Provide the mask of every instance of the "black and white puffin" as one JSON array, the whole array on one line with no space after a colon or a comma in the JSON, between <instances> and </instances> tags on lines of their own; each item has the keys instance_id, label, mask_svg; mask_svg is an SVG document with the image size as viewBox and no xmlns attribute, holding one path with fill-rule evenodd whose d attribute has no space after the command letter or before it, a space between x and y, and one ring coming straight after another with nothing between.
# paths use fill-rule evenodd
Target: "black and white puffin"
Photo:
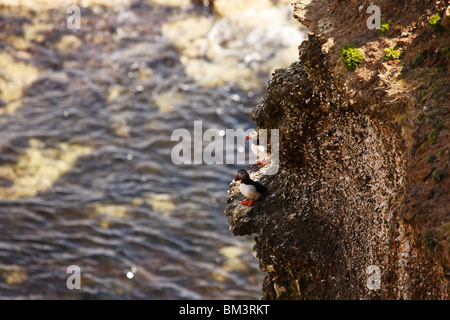
<instances>
[{"instance_id":1,"label":"black and white puffin","mask_svg":"<svg viewBox=\"0 0 450 320\"><path fill-rule=\"evenodd\" d=\"M252 180L246 170L240 169L237 173L235 177L234 181L241 181L239 188L240 191L247 199L239 203L244 204L251 205L258 199L267 191L267 187L263 186L261 183Z\"/></svg>"},{"instance_id":2,"label":"black and white puffin","mask_svg":"<svg viewBox=\"0 0 450 320\"><path fill-rule=\"evenodd\" d=\"M257 156L258 160L257 159L257 164L260 164L261 166L262 167L268 163L270 159L271 155L271 154L267 151L265 146L259 144L259 139L257 130L253 130L250 134L246 136L246 140L251 142L250 143L250 148L253 153Z\"/></svg>"}]
</instances>

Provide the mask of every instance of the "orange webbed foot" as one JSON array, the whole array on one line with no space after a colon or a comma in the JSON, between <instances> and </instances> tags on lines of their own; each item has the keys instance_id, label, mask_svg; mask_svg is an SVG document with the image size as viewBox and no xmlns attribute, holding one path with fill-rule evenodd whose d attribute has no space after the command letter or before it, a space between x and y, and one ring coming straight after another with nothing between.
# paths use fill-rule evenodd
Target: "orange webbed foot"
<instances>
[{"instance_id":1,"label":"orange webbed foot","mask_svg":"<svg viewBox=\"0 0 450 320\"><path fill-rule=\"evenodd\" d=\"M270 160L266 159L268 160L264 159L261 161L257 161L257 165L258 164L262 167L266 165L269 161Z\"/></svg>"},{"instance_id":2,"label":"orange webbed foot","mask_svg":"<svg viewBox=\"0 0 450 320\"><path fill-rule=\"evenodd\" d=\"M240 204L247 204L250 199L248 198L240 202Z\"/></svg>"}]
</instances>

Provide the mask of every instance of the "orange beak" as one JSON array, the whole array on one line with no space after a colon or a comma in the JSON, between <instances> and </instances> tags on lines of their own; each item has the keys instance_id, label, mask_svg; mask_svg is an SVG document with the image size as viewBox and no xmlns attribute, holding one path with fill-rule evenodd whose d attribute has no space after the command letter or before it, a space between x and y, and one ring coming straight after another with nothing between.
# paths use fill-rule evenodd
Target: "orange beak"
<instances>
[{"instance_id":1,"label":"orange beak","mask_svg":"<svg viewBox=\"0 0 450 320\"><path fill-rule=\"evenodd\" d=\"M240 179L239 180L237 173L234 179L234 181L239 181Z\"/></svg>"},{"instance_id":2,"label":"orange beak","mask_svg":"<svg viewBox=\"0 0 450 320\"><path fill-rule=\"evenodd\" d=\"M245 139L247 142L249 140L249 136L247 135Z\"/></svg>"}]
</instances>

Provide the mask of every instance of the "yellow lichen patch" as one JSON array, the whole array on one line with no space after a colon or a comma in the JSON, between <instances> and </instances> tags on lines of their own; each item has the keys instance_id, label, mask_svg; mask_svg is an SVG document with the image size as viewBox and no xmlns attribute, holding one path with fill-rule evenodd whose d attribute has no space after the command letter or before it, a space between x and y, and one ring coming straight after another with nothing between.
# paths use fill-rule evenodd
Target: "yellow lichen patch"
<instances>
[{"instance_id":1,"label":"yellow lichen patch","mask_svg":"<svg viewBox=\"0 0 450 320\"><path fill-rule=\"evenodd\" d=\"M245 273L250 272L251 268L245 260L244 258L247 253L251 251L251 247L245 247L240 245L238 246L226 246L220 249L219 252L224 258L223 267L226 271L232 272L236 272Z\"/></svg>"},{"instance_id":2,"label":"yellow lichen patch","mask_svg":"<svg viewBox=\"0 0 450 320\"><path fill-rule=\"evenodd\" d=\"M99 214L104 215L109 217L120 218L126 218L127 209L126 205L103 204L97 203L94 206L94 210L96 214Z\"/></svg>"},{"instance_id":3,"label":"yellow lichen patch","mask_svg":"<svg viewBox=\"0 0 450 320\"><path fill-rule=\"evenodd\" d=\"M176 91L177 90L173 88L168 91L163 92L159 93L153 95L153 98L158 107L160 112L163 113L169 113L173 111L177 103L183 101L183 95L182 95Z\"/></svg>"},{"instance_id":4,"label":"yellow lichen patch","mask_svg":"<svg viewBox=\"0 0 450 320\"><path fill-rule=\"evenodd\" d=\"M211 277L215 280L218 281L223 282L229 279L230 275L229 274L226 270L219 268L215 270L214 269L211 273Z\"/></svg>"},{"instance_id":5,"label":"yellow lichen patch","mask_svg":"<svg viewBox=\"0 0 450 320\"><path fill-rule=\"evenodd\" d=\"M23 62L17 61L9 54L5 52L0 52L0 98L8 102L19 98L22 96L23 88L33 82L39 76L39 70L36 68Z\"/></svg>"},{"instance_id":6,"label":"yellow lichen patch","mask_svg":"<svg viewBox=\"0 0 450 320\"><path fill-rule=\"evenodd\" d=\"M280 30L283 39L293 39L284 41L275 58L261 63L261 71L273 72L275 68L286 67L297 58L298 52L297 46L301 40L298 23L294 21L288 21L286 8L277 7L269 0L257 1L259 2L249 1L226 1L214 2L214 9L224 18L218 21L206 17L193 14L182 19L175 19L162 26L162 34L172 42L181 54L180 61L185 67L185 73L204 87L210 87L219 86L231 82L238 85L242 90L249 90L261 87L261 83L257 72L243 57L251 56L242 41L252 40L260 34L271 32L272 36ZM243 35L241 42L235 40L226 33L233 34L238 33ZM226 32L225 28L232 28Z\"/></svg>"},{"instance_id":7,"label":"yellow lichen patch","mask_svg":"<svg viewBox=\"0 0 450 320\"><path fill-rule=\"evenodd\" d=\"M137 79L143 80L147 80L148 79L153 75L153 71L152 69L147 67L144 67L139 69Z\"/></svg>"},{"instance_id":8,"label":"yellow lichen patch","mask_svg":"<svg viewBox=\"0 0 450 320\"><path fill-rule=\"evenodd\" d=\"M28 61L32 59L32 54L26 51L21 50L17 50L19 51L16 51L16 56L18 59Z\"/></svg>"},{"instance_id":9,"label":"yellow lichen patch","mask_svg":"<svg viewBox=\"0 0 450 320\"><path fill-rule=\"evenodd\" d=\"M219 254L223 257L222 267L215 270L211 273L211 277L218 281L223 281L227 280L230 276L230 272L248 272L250 269L248 265L242 258L249 250L239 246L224 246L219 250Z\"/></svg>"},{"instance_id":10,"label":"yellow lichen patch","mask_svg":"<svg viewBox=\"0 0 450 320\"><path fill-rule=\"evenodd\" d=\"M228 271L243 271L248 270L248 267L244 262L241 257L244 253L244 249L242 247L234 246L225 246L219 250L219 252L225 259L223 264L223 268Z\"/></svg>"},{"instance_id":11,"label":"yellow lichen patch","mask_svg":"<svg viewBox=\"0 0 450 320\"><path fill-rule=\"evenodd\" d=\"M122 87L119 85L112 85L108 87L107 96L107 101L110 102L111 102L120 96L123 92Z\"/></svg>"},{"instance_id":12,"label":"yellow lichen patch","mask_svg":"<svg viewBox=\"0 0 450 320\"><path fill-rule=\"evenodd\" d=\"M15 49L20 50L26 50L31 46L31 42L20 36L12 35L11 35L7 37L7 42L14 46Z\"/></svg>"},{"instance_id":13,"label":"yellow lichen patch","mask_svg":"<svg viewBox=\"0 0 450 320\"><path fill-rule=\"evenodd\" d=\"M298 56L298 45L303 39L299 30L299 25L297 21L289 17L290 11L285 9L290 6L290 0L285 0L279 1L275 4L270 0L255 1L245 0L216 0L214 4L215 11L226 19L230 20L232 26L236 26L245 35L255 31L267 34L272 33L277 33L283 40L283 45L276 49L276 55L272 58L263 62L260 70L272 74L275 69L284 68L290 65L292 61L296 60Z\"/></svg>"},{"instance_id":14,"label":"yellow lichen patch","mask_svg":"<svg viewBox=\"0 0 450 320\"><path fill-rule=\"evenodd\" d=\"M161 6L167 6L174 7L182 9L186 9L192 6L192 4L191 0L150 0L150 3L154 5Z\"/></svg>"},{"instance_id":15,"label":"yellow lichen patch","mask_svg":"<svg viewBox=\"0 0 450 320\"><path fill-rule=\"evenodd\" d=\"M26 273L20 266L16 265L10 265L5 268L6 270L1 271L2 276L5 278L7 284L11 285L12 284L19 284L27 280L27 276Z\"/></svg>"},{"instance_id":16,"label":"yellow lichen patch","mask_svg":"<svg viewBox=\"0 0 450 320\"><path fill-rule=\"evenodd\" d=\"M144 202L145 201L141 198L133 198L131 202L131 203L134 207L138 207L142 205Z\"/></svg>"},{"instance_id":17,"label":"yellow lichen patch","mask_svg":"<svg viewBox=\"0 0 450 320\"><path fill-rule=\"evenodd\" d=\"M30 41L41 42L46 39L45 38L44 34L42 33L52 31L54 26L52 24L35 22L37 23L30 24L26 24L24 27L24 36L25 40Z\"/></svg>"},{"instance_id":18,"label":"yellow lichen patch","mask_svg":"<svg viewBox=\"0 0 450 320\"><path fill-rule=\"evenodd\" d=\"M221 85L231 81L236 82L242 89L247 90L260 86L258 79L254 72L244 65L239 63L236 57L227 56L221 53L221 50L216 50L219 44L208 39L208 34L213 27L213 21L205 17L193 15L185 19L172 22L163 25L162 30L163 35L173 42L182 55L180 59L183 64L186 68L186 73L204 87L211 87ZM169 104L163 103L162 113L171 110L165 107ZM207 57L210 61L204 58Z\"/></svg>"},{"instance_id":19,"label":"yellow lichen patch","mask_svg":"<svg viewBox=\"0 0 450 320\"><path fill-rule=\"evenodd\" d=\"M146 194L145 202L152 207L153 210L156 211L160 212L169 213L174 210L175 206L174 202L171 200L171 196L168 194L148 194L147 196Z\"/></svg>"},{"instance_id":20,"label":"yellow lichen patch","mask_svg":"<svg viewBox=\"0 0 450 320\"><path fill-rule=\"evenodd\" d=\"M34 196L38 193L49 189L59 177L70 170L75 164L79 157L87 154L91 151L90 147L60 143L58 148L45 148L39 140L35 139L29 139L29 147L24 154L20 155L17 163L0 166L0 177L10 180L14 183L10 187L0 189L0 198L5 198L14 199L24 197L30 197Z\"/></svg>"},{"instance_id":21,"label":"yellow lichen patch","mask_svg":"<svg viewBox=\"0 0 450 320\"><path fill-rule=\"evenodd\" d=\"M119 10L118 8L122 7L129 6L131 0L72 0L68 2L67 0L16 0L13 7L18 7L34 9L38 8L45 9L50 9L54 8L59 9L64 9L71 5L77 5L81 7L89 7L97 5ZM11 0L0 0L0 5L11 6Z\"/></svg>"},{"instance_id":22,"label":"yellow lichen patch","mask_svg":"<svg viewBox=\"0 0 450 320\"><path fill-rule=\"evenodd\" d=\"M261 0L257 1L247 0L218 0L214 2L214 9L219 15L231 20L240 25L251 29L259 27L263 27L268 29L282 25L289 25L298 26L298 22L293 19L288 21L289 18L284 10L279 10L280 7L287 6L291 6L285 1L278 2L275 6L272 0Z\"/></svg>"},{"instance_id":23,"label":"yellow lichen patch","mask_svg":"<svg viewBox=\"0 0 450 320\"><path fill-rule=\"evenodd\" d=\"M70 35L66 35L60 39L56 45L56 46L59 51L70 50L74 50L79 48L82 44L82 42L77 36L69 34Z\"/></svg>"},{"instance_id":24,"label":"yellow lichen patch","mask_svg":"<svg viewBox=\"0 0 450 320\"><path fill-rule=\"evenodd\" d=\"M113 126L114 132L115 130L116 135L121 137L126 138L130 137L130 132L131 128L128 126L126 121L122 119L116 120L114 119L112 124Z\"/></svg>"},{"instance_id":25,"label":"yellow lichen patch","mask_svg":"<svg viewBox=\"0 0 450 320\"><path fill-rule=\"evenodd\" d=\"M20 100L15 100L15 101L8 103L4 108L0 109L0 115L2 115L4 113L12 114L18 109L22 106L22 104Z\"/></svg>"},{"instance_id":26,"label":"yellow lichen patch","mask_svg":"<svg viewBox=\"0 0 450 320\"><path fill-rule=\"evenodd\" d=\"M213 21L205 17L195 15L182 19L167 23L162 26L162 34L175 44L175 45L185 57L197 57L205 54L208 46L208 43L206 37L213 25Z\"/></svg>"},{"instance_id":27,"label":"yellow lichen patch","mask_svg":"<svg viewBox=\"0 0 450 320\"><path fill-rule=\"evenodd\" d=\"M212 87L224 84L228 82L234 82L240 86L244 90L249 90L260 87L260 83L255 72L234 60L226 57L221 57L220 62L215 59L212 63L203 59L185 59L182 56L181 60L186 66L185 72L191 77L204 87Z\"/></svg>"},{"instance_id":28,"label":"yellow lichen patch","mask_svg":"<svg viewBox=\"0 0 450 320\"><path fill-rule=\"evenodd\" d=\"M229 259L239 257L243 252L243 248L235 246L225 246L220 249L219 252L221 255Z\"/></svg>"},{"instance_id":29,"label":"yellow lichen patch","mask_svg":"<svg viewBox=\"0 0 450 320\"><path fill-rule=\"evenodd\" d=\"M216 12L220 15L224 17L234 17L238 18L245 14L246 12L251 11L262 10L272 8L274 5L271 0L260 0L256 1L250 0L214 0L214 8Z\"/></svg>"},{"instance_id":30,"label":"yellow lichen patch","mask_svg":"<svg viewBox=\"0 0 450 320\"><path fill-rule=\"evenodd\" d=\"M104 228L110 228L111 218L115 218L126 219L128 218L127 211L127 207L126 205L122 205L106 204L96 203L93 208L94 213L97 215L103 216L103 217L100 221L100 225Z\"/></svg>"}]
</instances>

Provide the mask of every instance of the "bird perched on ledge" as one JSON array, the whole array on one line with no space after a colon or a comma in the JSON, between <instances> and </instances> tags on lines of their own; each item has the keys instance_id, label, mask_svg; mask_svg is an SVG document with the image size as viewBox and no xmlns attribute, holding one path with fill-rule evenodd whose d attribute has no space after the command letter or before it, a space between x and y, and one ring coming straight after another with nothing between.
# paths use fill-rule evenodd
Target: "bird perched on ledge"
<instances>
[{"instance_id":1,"label":"bird perched on ledge","mask_svg":"<svg viewBox=\"0 0 450 320\"><path fill-rule=\"evenodd\" d=\"M251 150L257 157L258 158L257 164L260 164L261 166L262 167L268 163L270 159L271 155L267 150L265 146L259 144L259 138L257 130L253 130L250 134L246 136L246 140L251 142L250 148ZM262 159L262 161L260 160L259 159Z\"/></svg>"},{"instance_id":2,"label":"bird perched on ledge","mask_svg":"<svg viewBox=\"0 0 450 320\"><path fill-rule=\"evenodd\" d=\"M239 203L241 204L247 204L249 207L267 191L267 187L264 186L260 183L251 179L246 170L240 169L237 173L235 177L234 181L241 181L239 188L240 191L247 199Z\"/></svg>"}]
</instances>

